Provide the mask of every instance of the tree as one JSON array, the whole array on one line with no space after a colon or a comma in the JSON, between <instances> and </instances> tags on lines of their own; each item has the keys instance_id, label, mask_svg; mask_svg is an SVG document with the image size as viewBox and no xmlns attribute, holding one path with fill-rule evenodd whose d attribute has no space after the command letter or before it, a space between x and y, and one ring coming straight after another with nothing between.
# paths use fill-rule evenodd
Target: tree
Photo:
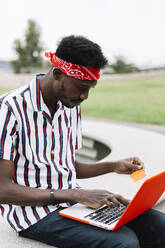
<instances>
[{"instance_id":1,"label":"tree","mask_svg":"<svg viewBox=\"0 0 165 248\"><path fill-rule=\"evenodd\" d=\"M141 70L133 64L127 64L124 59L123 57L119 56L116 57L116 62L110 65L113 69L115 73L126 73L137 72Z\"/></svg>"},{"instance_id":2,"label":"tree","mask_svg":"<svg viewBox=\"0 0 165 248\"><path fill-rule=\"evenodd\" d=\"M43 50L42 43L41 45L40 38L40 30L36 22L32 20L29 20L27 29L25 32L25 37L24 41L21 41L18 39L14 41L14 48L16 52L17 56L17 60L10 61L13 69L15 73L20 73L21 69L24 68L25 70L25 68L30 71L30 68L39 67L41 67L43 62L42 60L41 53Z\"/></svg>"}]
</instances>

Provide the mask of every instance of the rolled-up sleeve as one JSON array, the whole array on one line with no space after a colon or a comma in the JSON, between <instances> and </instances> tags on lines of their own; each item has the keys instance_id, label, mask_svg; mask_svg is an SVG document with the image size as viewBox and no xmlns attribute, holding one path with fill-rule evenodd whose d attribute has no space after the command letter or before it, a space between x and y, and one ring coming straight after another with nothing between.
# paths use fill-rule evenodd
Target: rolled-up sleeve
<instances>
[{"instance_id":1,"label":"rolled-up sleeve","mask_svg":"<svg viewBox=\"0 0 165 248\"><path fill-rule=\"evenodd\" d=\"M17 122L15 117L11 110L4 104L2 104L0 110L0 159L13 160L14 154L14 146L15 146L14 142L16 134L16 130Z\"/></svg>"}]
</instances>

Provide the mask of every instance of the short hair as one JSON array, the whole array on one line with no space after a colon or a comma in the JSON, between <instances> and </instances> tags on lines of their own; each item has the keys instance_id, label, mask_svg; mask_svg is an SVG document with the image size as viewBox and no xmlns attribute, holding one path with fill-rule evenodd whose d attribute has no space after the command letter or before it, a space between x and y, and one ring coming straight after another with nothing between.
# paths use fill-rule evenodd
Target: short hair
<instances>
[{"instance_id":1,"label":"short hair","mask_svg":"<svg viewBox=\"0 0 165 248\"><path fill-rule=\"evenodd\" d=\"M72 35L63 38L58 45L57 49L56 50L56 56L68 62L88 67L99 68L103 68L107 63L108 62L106 58L103 54L100 46L97 44L82 36L76 36Z\"/></svg>"}]
</instances>

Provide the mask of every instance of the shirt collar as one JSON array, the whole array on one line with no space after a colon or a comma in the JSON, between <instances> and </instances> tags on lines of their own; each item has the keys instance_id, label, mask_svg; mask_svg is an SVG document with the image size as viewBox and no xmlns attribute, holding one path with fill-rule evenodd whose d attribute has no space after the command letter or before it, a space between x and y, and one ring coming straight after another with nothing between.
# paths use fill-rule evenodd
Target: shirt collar
<instances>
[{"instance_id":1,"label":"shirt collar","mask_svg":"<svg viewBox=\"0 0 165 248\"><path fill-rule=\"evenodd\" d=\"M42 94L40 87L39 81L42 76L44 76L44 74L37 74L30 83L30 89L31 99L34 110L34 111L38 112L42 111L43 112L49 113L49 112L48 108L43 99ZM61 101L58 101L56 110L69 110L69 108L68 108L61 103Z\"/></svg>"}]
</instances>

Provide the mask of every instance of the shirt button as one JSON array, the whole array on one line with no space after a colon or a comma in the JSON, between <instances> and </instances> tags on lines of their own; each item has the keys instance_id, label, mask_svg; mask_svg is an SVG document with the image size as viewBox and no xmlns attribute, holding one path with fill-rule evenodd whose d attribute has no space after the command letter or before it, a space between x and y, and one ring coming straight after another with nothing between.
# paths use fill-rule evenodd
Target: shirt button
<instances>
[{"instance_id":1,"label":"shirt button","mask_svg":"<svg viewBox=\"0 0 165 248\"><path fill-rule=\"evenodd\" d=\"M54 154L54 151L51 151L52 154Z\"/></svg>"}]
</instances>

